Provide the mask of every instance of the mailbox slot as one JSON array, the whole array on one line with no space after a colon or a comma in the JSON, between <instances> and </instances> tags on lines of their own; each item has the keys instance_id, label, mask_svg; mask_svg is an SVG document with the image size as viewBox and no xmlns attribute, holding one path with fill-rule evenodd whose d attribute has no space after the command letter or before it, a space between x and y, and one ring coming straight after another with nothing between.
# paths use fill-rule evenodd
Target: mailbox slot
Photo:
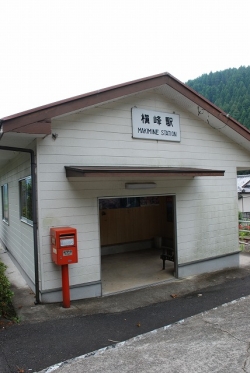
<instances>
[{"instance_id":1,"label":"mailbox slot","mask_svg":"<svg viewBox=\"0 0 250 373\"><path fill-rule=\"evenodd\" d=\"M61 235L60 238L60 247L66 247L75 246L75 237L74 235L68 236L70 235L65 236Z\"/></svg>"}]
</instances>

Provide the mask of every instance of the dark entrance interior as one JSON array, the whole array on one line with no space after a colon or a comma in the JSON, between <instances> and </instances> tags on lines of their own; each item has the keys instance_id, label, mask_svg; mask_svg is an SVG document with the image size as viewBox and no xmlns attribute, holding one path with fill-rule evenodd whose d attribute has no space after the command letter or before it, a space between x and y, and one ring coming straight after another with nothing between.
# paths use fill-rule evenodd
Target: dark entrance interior
<instances>
[{"instance_id":1,"label":"dark entrance interior","mask_svg":"<svg viewBox=\"0 0 250 373\"><path fill-rule=\"evenodd\" d=\"M171 279L174 275L175 249L175 196L145 196L143 197L115 198L99 199L100 232L101 250L102 286L103 294L112 293L149 285Z\"/></svg>"}]
</instances>

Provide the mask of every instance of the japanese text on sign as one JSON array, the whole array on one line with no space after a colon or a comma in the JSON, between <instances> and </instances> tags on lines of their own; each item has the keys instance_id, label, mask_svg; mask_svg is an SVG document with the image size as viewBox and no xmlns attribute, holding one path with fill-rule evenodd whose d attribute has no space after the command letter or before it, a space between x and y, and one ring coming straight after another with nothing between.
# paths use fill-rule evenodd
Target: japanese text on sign
<instances>
[{"instance_id":1,"label":"japanese text on sign","mask_svg":"<svg viewBox=\"0 0 250 373\"><path fill-rule=\"evenodd\" d=\"M132 108L132 115L133 137L136 138L151 139L167 141L180 141L180 130L179 115L168 113L158 112L150 110L136 108Z\"/></svg>"}]
</instances>

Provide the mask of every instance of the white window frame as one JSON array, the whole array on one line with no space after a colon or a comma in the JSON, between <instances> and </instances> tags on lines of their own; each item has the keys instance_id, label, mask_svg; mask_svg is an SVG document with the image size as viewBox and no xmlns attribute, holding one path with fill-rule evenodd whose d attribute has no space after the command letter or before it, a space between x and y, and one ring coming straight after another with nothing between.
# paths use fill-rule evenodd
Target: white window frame
<instances>
[{"instance_id":1,"label":"white window frame","mask_svg":"<svg viewBox=\"0 0 250 373\"><path fill-rule=\"evenodd\" d=\"M30 175L26 177L19 180L19 191L20 211L20 217L21 221L30 225L33 225L32 214L32 180ZM27 211L30 205L29 200L27 199L31 198L31 211ZM31 186L31 190L29 192L28 190L28 186Z\"/></svg>"},{"instance_id":2,"label":"white window frame","mask_svg":"<svg viewBox=\"0 0 250 373\"><path fill-rule=\"evenodd\" d=\"M8 188L8 184L6 183L1 186L1 190L2 206L2 219L5 223L9 224L9 199Z\"/></svg>"}]
</instances>

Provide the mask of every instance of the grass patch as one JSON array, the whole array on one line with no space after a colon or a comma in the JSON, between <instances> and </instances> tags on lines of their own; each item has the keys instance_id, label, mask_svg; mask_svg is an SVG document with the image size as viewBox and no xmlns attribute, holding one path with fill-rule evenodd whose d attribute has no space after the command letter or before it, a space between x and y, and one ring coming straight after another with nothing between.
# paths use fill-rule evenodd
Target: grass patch
<instances>
[{"instance_id":1,"label":"grass patch","mask_svg":"<svg viewBox=\"0 0 250 373\"><path fill-rule=\"evenodd\" d=\"M6 269L6 265L1 262L0 263L0 318L4 318L15 322L17 321L16 313L11 301L14 294L10 289L10 283L8 279L5 274Z\"/></svg>"}]
</instances>

